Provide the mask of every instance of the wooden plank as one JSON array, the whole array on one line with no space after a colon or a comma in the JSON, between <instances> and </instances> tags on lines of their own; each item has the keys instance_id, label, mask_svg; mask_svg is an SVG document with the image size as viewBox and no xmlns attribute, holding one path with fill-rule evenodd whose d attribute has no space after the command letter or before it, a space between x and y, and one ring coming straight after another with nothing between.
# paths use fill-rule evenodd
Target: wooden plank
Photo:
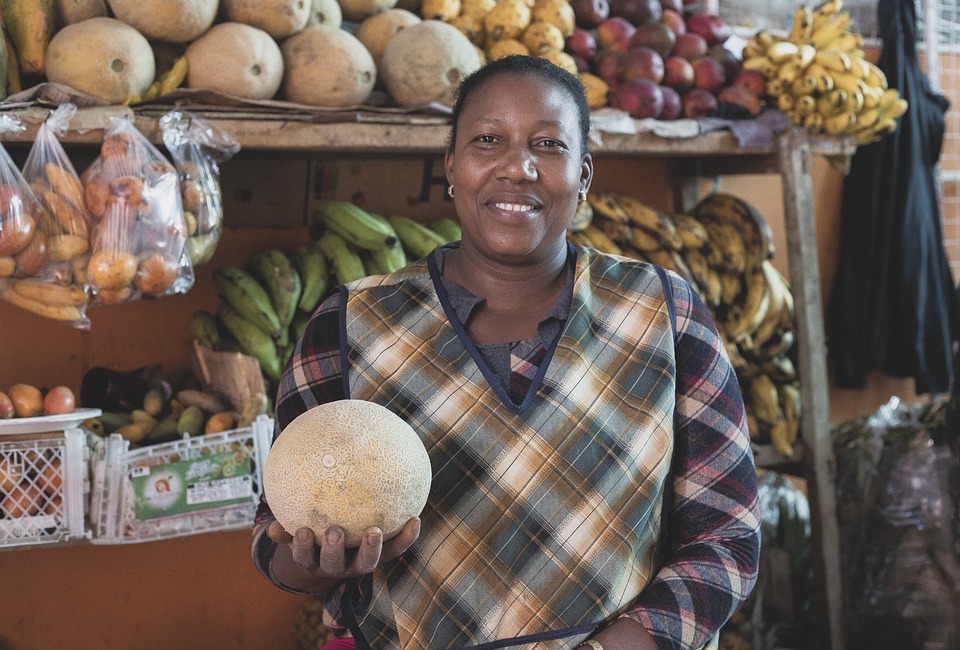
<instances>
[{"instance_id":1,"label":"wooden plank","mask_svg":"<svg viewBox=\"0 0 960 650\"><path fill-rule=\"evenodd\" d=\"M839 535L835 499L835 465L831 438L826 347L813 206L811 172L811 147L805 131L795 128L781 135L779 146L782 176L790 279L796 305L797 361L803 411L800 435L808 451L804 459L812 517L812 553L817 591L816 605L822 625L818 626L824 637L818 646L843 650L843 637L841 623L842 596L839 561Z\"/></svg>"}]
</instances>

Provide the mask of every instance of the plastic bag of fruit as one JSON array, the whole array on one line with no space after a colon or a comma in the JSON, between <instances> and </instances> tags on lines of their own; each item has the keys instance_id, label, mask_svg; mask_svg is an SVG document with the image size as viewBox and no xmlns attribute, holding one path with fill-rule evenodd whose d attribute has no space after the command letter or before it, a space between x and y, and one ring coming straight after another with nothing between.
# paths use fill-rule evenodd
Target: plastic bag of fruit
<instances>
[{"instance_id":1,"label":"plastic bag of fruit","mask_svg":"<svg viewBox=\"0 0 960 650\"><path fill-rule=\"evenodd\" d=\"M176 169L137 129L129 118L114 118L101 143L100 154L82 173L86 204L92 216L91 254L87 268L87 282L93 296L92 304L113 304L186 292L194 284L194 271L185 246L187 232Z\"/></svg>"},{"instance_id":2,"label":"plastic bag of fruit","mask_svg":"<svg viewBox=\"0 0 960 650\"><path fill-rule=\"evenodd\" d=\"M52 295L33 291L33 287L24 285L25 290L15 290L22 279L41 274L51 259L51 237L48 231L49 222L45 209L32 190L27 180L4 148L0 145L0 293L7 302L40 315L74 324L80 327L89 326L82 308L86 303L86 293L81 289L73 294L70 301L78 304L63 304L60 294ZM18 118L7 114L0 116L0 136L25 130Z\"/></svg>"},{"instance_id":3,"label":"plastic bag of fruit","mask_svg":"<svg viewBox=\"0 0 960 650\"><path fill-rule=\"evenodd\" d=\"M186 246L192 263L196 265L208 262L214 254L222 232L223 224L223 208L218 166L228 160L240 150L240 145L229 135L196 115L177 109L162 116L159 122L165 144L180 175L181 195L188 235Z\"/></svg>"},{"instance_id":4,"label":"plastic bag of fruit","mask_svg":"<svg viewBox=\"0 0 960 650\"><path fill-rule=\"evenodd\" d=\"M84 203L82 184L59 139L65 134L77 109L74 104L64 103L54 110L40 126L22 170L23 175L42 209L41 223L34 239L38 255L20 269L26 277L12 280L10 301L35 302L33 311L66 321L78 328L89 329L89 321L85 312L90 297L86 289L86 269L90 251L90 215Z\"/></svg>"}]
</instances>

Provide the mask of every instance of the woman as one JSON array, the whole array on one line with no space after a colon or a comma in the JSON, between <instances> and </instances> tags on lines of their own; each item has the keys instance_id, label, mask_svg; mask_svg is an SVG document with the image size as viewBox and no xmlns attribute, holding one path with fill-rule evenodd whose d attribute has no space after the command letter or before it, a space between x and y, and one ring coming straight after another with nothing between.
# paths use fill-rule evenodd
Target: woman
<instances>
[{"instance_id":1,"label":"woman","mask_svg":"<svg viewBox=\"0 0 960 650\"><path fill-rule=\"evenodd\" d=\"M510 57L488 64L461 84L444 166L463 232L462 239L391 275L368 278L340 290L317 311L281 381L276 412L278 430L315 404L346 397L376 401L399 413L423 436L435 476L427 508L390 541L371 528L358 551L344 552L341 532L333 527L319 540L307 529L284 532L263 505L254 534L254 561L271 582L289 590L325 595L332 625L349 630L359 648L588 648L610 650L702 647L708 643L754 585L759 549L756 477L738 384L706 308L682 279L649 264L566 245L566 229L590 185L594 166L586 147L590 116L579 80L539 58Z\"/></svg>"}]
</instances>

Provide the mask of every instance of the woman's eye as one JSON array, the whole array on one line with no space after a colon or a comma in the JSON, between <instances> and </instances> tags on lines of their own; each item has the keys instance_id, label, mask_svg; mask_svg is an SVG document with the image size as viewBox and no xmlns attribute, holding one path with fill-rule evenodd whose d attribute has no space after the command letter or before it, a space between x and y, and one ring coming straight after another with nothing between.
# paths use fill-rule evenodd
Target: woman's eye
<instances>
[{"instance_id":1,"label":"woman's eye","mask_svg":"<svg viewBox=\"0 0 960 650\"><path fill-rule=\"evenodd\" d=\"M548 139L541 141L540 146L547 148L565 148L562 142Z\"/></svg>"},{"instance_id":2,"label":"woman's eye","mask_svg":"<svg viewBox=\"0 0 960 650\"><path fill-rule=\"evenodd\" d=\"M493 136L489 135L482 135L477 138L478 143L479 142L484 143L491 143L495 142L495 138Z\"/></svg>"}]
</instances>

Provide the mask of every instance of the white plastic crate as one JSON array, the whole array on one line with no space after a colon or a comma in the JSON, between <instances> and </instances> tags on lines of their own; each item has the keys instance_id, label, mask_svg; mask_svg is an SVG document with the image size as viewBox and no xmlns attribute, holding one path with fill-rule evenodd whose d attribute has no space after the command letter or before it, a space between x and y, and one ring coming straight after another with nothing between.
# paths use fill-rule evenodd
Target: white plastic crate
<instances>
[{"instance_id":1,"label":"white plastic crate","mask_svg":"<svg viewBox=\"0 0 960 650\"><path fill-rule=\"evenodd\" d=\"M72 428L62 432L8 436L0 437L0 548L27 545L48 544L89 537L89 532L84 526L86 498L89 487L87 469L88 451L83 430Z\"/></svg>"},{"instance_id":2,"label":"white plastic crate","mask_svg":"<svg viewBox=\"0 0 960 650\"><path fill-rule=\"evenodd\" d=\"M135 543L216 531L251 527L262 490L262 467L272 440L274 420L262 414L250 427L197 437L185 437L181 440L130 450L128 441L116 434L96 442L91 460L90 520L93 534L91 542L97 544Z\"/></svg>"}]
</instances>

